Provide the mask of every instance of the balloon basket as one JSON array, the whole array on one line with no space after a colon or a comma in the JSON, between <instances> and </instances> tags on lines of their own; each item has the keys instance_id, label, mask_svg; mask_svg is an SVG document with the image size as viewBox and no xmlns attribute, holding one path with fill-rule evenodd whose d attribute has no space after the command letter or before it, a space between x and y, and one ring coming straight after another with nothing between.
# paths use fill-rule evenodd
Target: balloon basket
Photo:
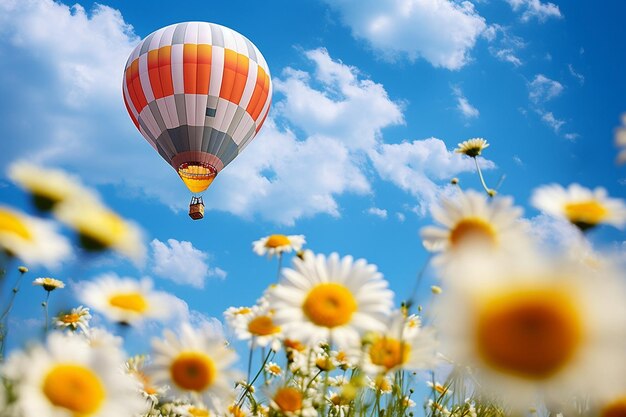
<instances>
[{"instance_id":1,"label":"balloon basket","mask_svg":"<svg viewBox=\"0 0 626 417\"><path fill-rule=\"evenodd\" d=\"M203 202L202 197L196 197L192 197L189 209L189 216L194 220L198 220L204 218L204 209L205 207Z\"/></svg>"}]
</instances>

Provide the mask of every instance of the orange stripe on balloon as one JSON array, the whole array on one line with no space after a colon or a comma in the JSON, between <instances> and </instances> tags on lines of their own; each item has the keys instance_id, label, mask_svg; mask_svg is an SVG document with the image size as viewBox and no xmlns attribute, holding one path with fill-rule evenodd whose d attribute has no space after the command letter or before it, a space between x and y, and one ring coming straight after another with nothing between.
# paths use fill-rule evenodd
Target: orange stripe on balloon
<instances>
[{"instance_id":1,"label":"orange stripe on balloon","mask_svg":"<svg viewBox=\"0 0 626 417\"><path fill-rule=\"evenodd\" d=\"M185 44L183 51L183 69L184 91L187 94L196 94L197 88L197 44Z\"/></svg>"},{"instance_id":2,"label":"orange stripe on balloon","mask_svg":"<svg viewBox=\"0 0 626 417\"><path fill-rule=\"evenodd\" d=\"M235 81L237 64L237 55L236 51L225 49L224 52L224 68L223 72L221 88L219 97L230 101L230 99Z\"/></svg>"},{"instance_id":3,"label":"orange stripe on balloon","mask_svg":"<svg viewBox=\"0 0 626 417\"><path fill-rule=\"evenodd\" d=\"M253 120L257 120L266 103L268 97L270 85L270 80L268 75L260 66L259 68L260 84L257 84L261 90L259 99L254 109L250 114Z\"/></svg>"},{"instance_id":4,"label":"orange stripe on balloon","mask_svg":"<svg viewBox=\"0 0 626 417\"><path fill-rule=\"evenodd\" d=\"M230 101L236 104L239 104L245 88L248 76L249 64L249 58L241 54L237 54L237 64L236 71L233 88L232 93L231 91Z\"/></svg>"},{"instance_id":5,"label":"orange stripe on balloon","mask_svg":"<svg viewBox=\"0 0 626 417\"><path fill-rule=\"evenodd\" d=\"M137 59L131 63L131 83L136 95L137 103L136 107L139 114L147 104L147 100L143 91L139 71L139 59Z\"/></svg>"},{"instance_id":6,"label":"orange stripe on balloon","mask_svg":"<svg viewBox=\"0 0 626 417\"><path fill-rule=\"evenodd\" d=\"M203 44L199 44L197 50L197 75L196 94L207 95L209 90L211 71L212 50L211 45Z\"/></svg>"},{"instance_id":7,"label":"orange stripe on balloon","mask_svg":"<svg viewBox=\"0 0 626 417\"><path fill-rule=\"evenodd\" d=\"M172 76L171 67L171 46L165 46L158 49L159 71L162 91L163 93L163 97L171 96L174 92Z\"/></svg>"},{"instance_id":8,"label":"orange stripe on balloon","mask_svg":"<svg viewBox=\"0 0 626 417\"><path fill-rule=\"evenodd\" d=\"M163 91L161 84L159 69L159 54L158 49L148 51L148 71L150 83L155 99L161 98L164 96Z\"/></svg>"},{"instance_id":9,"label":"orange stripe on balloon","mask_svg":"<svg viewBox=\"0 0 626 417\"><path fill-rule=\"evenodd\" d=\"M129 114L131 118L137 129L141 128L140 127L137 119L134 115L131 109L127 99L126 94L123 94L124 103Z\"/></svg>"},{"instance_id":10,"label":"orange stripe on balloon","mask_svg":"<svg viewBox=\"0 0 626 417\"><path fill-rule=\"evenodd\" d=\"M262 84L263 76L265 72L262 67L258 67L257 77L254 90L246 110L248 114L252 115L257 106L262 94L263 88Z\"/></svg>"},{"instance_id":11,"label":"orange stripe on balloon","mask_svg":"<svg viewBox=\"0 0 626 417\"><path fill-rule=\"evenodd\" d=\"M269 106L268 109L265 113L261 121L257 126L255 130L255 134L258 133L258 132L261 128L269 113ZM270 104L271 106L271 103Z\"/></svg>"}]
</instances>

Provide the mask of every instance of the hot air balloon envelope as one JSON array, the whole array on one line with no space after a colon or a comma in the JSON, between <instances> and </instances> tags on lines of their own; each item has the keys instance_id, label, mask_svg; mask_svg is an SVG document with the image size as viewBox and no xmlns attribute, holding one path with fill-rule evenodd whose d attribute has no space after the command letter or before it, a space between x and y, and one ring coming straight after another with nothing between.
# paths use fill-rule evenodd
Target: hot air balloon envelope
<instances>
[{"instance_id":1,"label":"hot air balloon envelope","mask_svg":"<svg viewBox=\"0 0 626 417\"><path fill-rule=\"evenodd\" d=\"M227 165L249 144L261 127L269 111L271 99L272 87L269 69L259 50L245 37L233 30L220 25L204 22L186 22L165 27L147 36L132 52L126 64L123 83L123 96L129 115L145 139L176 171L192 193L201 193L212 183L216 175Z\"/></svg>"}]
</instances>

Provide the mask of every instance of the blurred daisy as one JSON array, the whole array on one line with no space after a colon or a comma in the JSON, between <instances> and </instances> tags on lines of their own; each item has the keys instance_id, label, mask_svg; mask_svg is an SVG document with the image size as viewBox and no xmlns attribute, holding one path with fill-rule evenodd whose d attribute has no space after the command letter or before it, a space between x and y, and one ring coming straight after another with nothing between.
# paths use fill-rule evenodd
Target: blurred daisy
<instances>
[{"instance_id":1,"label":"blurred daisy","mask_svg":"<svg viewBox=\"0 0 626 417\"><path fill-rule=\"evenodd\" d=\"M176 416L187 417L209 417L211 414L208 408L203 405L191 404L186 404L182 405L175 406L174 411Z\"/></svg>"},{"instance_id":2,"label":"blurred daisy","mask_svg":"<svg viewBox=\"0 0 626 417\"><path fill-rule=\"evenodd\" d=\"M626 205L623 200L608 197L606 190L600 187L591 190L574 183L566 189L557 184L553 184L540 187L534 190L531 201L534 206L541 211L554 217L565 219L584 231L600 224L609 224L619 228L623 227L626 222Z\"/></svg>"},{"instance_id":3,"label":"blurred daisy","mask_svg":"<svg viewBox=\"0 0 626 417\"><path fill-rule=\"evenodd\" d=\"M167 293L152 290L152 282L148 279L137 280L130 278L121 278L113 273L103 275L92 281L82 283L78 291L80 300L112 321L124 324L133 325L145 319L165 319L171 315L171 300Z\"/></svg>"},{"instance_id":4,"label":"blurred daisy","mask_svg":"<svg viewBox=\"0 0 626 417\"><path fill-rule=\"evenodd\" d=\"M12 164L8 170L8 175L11 180L31 194L33 203L39 210L48 211L52 209L59 203L74 199L80 199L85 197L86 195L93 196L93 192L85 188L78 179L61 170L43 168L38 166L24 161L20 161Z\"/></svg>"},{"instance_id":5,"label":"blurred daisy","mask_svg":"<svg viewBox=\"0 0 626 417\"><path fill-rule=\"evenodd\" d=\"M260 239L254 242L253 243L253 251L257 254L261 256L266 254L270 257L274 255L280 255L285 252L298 251L301 249L305 242L305 237L302 235L292 235L288 236L280 234L275 234Z\"/></svg>"},{"instance_id":6,"label":"blurred daisy","mask_svg":"<svg viewBox=\"0 0 626 417\"><path fill-rule=\"evenodd\" d=\"M307 252L302 259L294 258L293 263L294 269L283 269L280 283L270 292L270 302L275 310L274 321L283 328L284 334L288 337L311 345L331 339L341 349L360 343L360 336L368 331L382 331L385 327L385 321L393 306L393 293L388 289L388 285L375 266L362 259L354 261L351 256L340 258L335 252L328 257Z\"/></svg>"},{"instance_id":7,"label":"blurred daisy","mask_svg":"<svg viewBox=\"0 0 626 417\"><path fill-rule=\"evenodd\" d=\"M276 324L274 320L274 311L267 305L258 305L253 307L250 314L243 315L239 315L239 320L231 321L231 325L238 339L243 340L250 340L251 346L256 347L258 346L263 347L270 346L273 351L278 351L281 347L283 337L281 327Z\"/></svg>"},{"instance_id":8,"label":"blurred daisy","mask_svg":"<svg viewBox=\"0 0 626 417\"><path fill-rule=\"evenodd\" d=\"M391 393L393 389L393 383L389 375L380 374L373 377L366 376L367 385L370 389L384 394Z\"/></svg>"},{"instance_id":9,"label":"blurred daisy","mask_svg":"<svg viewBox=\"0 0 626 417\"><path fill-rule=\"evenodd\" d=\"M58 206L54 213L59 220L75 230L79 237L80 243L83 248L89 251L97 252L110 249L114 250L138 263L144 260L146 251L142 240L142 233L138 226L124 219L95 199L84 198L80 200L74 200Z\"/></svg>"},{"instance_id":10,"label":"blurred daisy","mask_svg":"<svg viewBox=\"0 0 626 417\"><path fill-rule=\"evenodd\" d=\"M68 328L74 331L78 329L82 330L83 333L88 333L89 329L89 320L92 318L89 312L89 308L80 306L75 308L74 308L68 313L62 313L57 316L55 322L56 326L61 329Z\"/></svg>"},{"instance_id":11,"label":"blurred daisy","mask_svg":"<svg viewBox=\"0 0 626 417\"><path fill-rule=\"evenodd\" d=\"M272 376L281 376L282 372L283 372L281 367L277 364L277 363L269 361L271 362L266 363L264 367L265 372L266 372Z\"/></svg>"},{"instance_id":12,"label":"blurred daisy","mask_svg":"<svg viewBox=\"0 0 626 417\"><path fill-rule=\"evenodd\" d=\"M43 265L50 268L56 267L61 261L69 256L71 252L71 246L66 238L56 232L56 227L52 222L41 220L5 206L0 206L0 248L30 265Z\"/></svg>"},{"instance_id":13,"label":"blurred daisy","mask_svg":"<svg viewBox=\"0 0 626 417\"><path fill-rule=\"evenodd\" d=\"M420 233L426 248L431 251L438 252L447 252L451 258L455 252L466 249L501 251L515 253L526 243L527 239L523 224L520 220L522 209L513 205L513 200L509 197L499 197L488 200L485 195L470 190L451 198L441 198L441 206L436 206L431 209L432 218L442 226L427 226L421 229Z\"/></svg>"},{"instance_id":14,"label":"blurred daisy","mask_svg":"<svg viewBox=\"0 0 626 417\"><path fill-rule=\"evenodd\" d=\"M119 371L123 361L121 351L114 346L90 347L83 338L59 333L51 333L47 340L46 346L35 346L27 352L16 352L9 357L4 367L4 373L11 383L17 398L15 405L16 415L33 416L77 417L107 417L112 416L133 417L143 409L143 400L132 391L133 383L130 377Z\"/></svg>"},{"instance_id":15,"label":"blurred daisy","mask_svg":"<svg viewBox=\"0 0 626 417\"><path fill-rule=\"evenodd\" d=\"M294 387L288 386L277 388L270 400L270 408L279 413L287 417L313 417L317 416L317 411L313 407L310 398L302 393L302 391Z\"/></svg>"},{"instance_id":16,"label":"blurred daisy","mask_svg":"<svg viewBox=\"0 0 626 417\"><path fill-rule=\"evenodd\" d=\"M481 138L474 138L465 141L458 144L454 152L464 154L473 158L477 157L481 154L482 150L489 146L486 140Z\"/></svg>"},{"instance_id":17,"label":"blurred daisy","mask_svg":"<svg viewBox=\"0 0 626 417\"><path fill-rule=\"evenodd\" d=\"M391 318L389 327L383 332L368 334L363 366L364 371L373 375L386 373L401 369L412 370L423 369L434 364L436 356L436 344L434 334L431 329L425 329L416 326L415 317L406 317L402 311L396 311Z\"/></svg>"},{"instance_id":18,"label":"blurred daisy","mask_svg":"<svg viewBox=\"0 0 626 417\"><path fill-rule=\"evenodd\" d=\"M164 333L164 339L154 339L152 343L153 351L151 373L154 383L169 385L174 392L184 397L189 395L196 401L201 401L212 406L217 409L221 409L233 400L233 382L239 379L239 373L231 368L237 357L235 352L226 347L226 343L222 338L208 332L195 330L188 324L184 323L181 327L179 337L168 329Z\"/></svg>"},{"instance_id":19,"label":"blurred daisy","mask_svg":"<svg viewBox=\"0 0 626 417\"><path fill-rule=\"evenodd\" d=\"M474 374L484 394L499 397L518 410L543 399L551 403L563 402L578 394L593 396L609 388L622 378L623 371L614 365L622 362L626 338L626 292L617 272L607 268L600 270L580 267L578 263L553 260L548 261L525 254L514 262L509 258L505 262L495 259L476 259L455 271L472 285L450 285L448 291L436 299L435 316L443 340L441 346L451 350L445 354L458 363L475 368Z\"/></svg>"},{"instance_id":20,"label":"blurred daisy","mask_svg":"<svg viewBox=\"0 0 626 417\"><path fill-rule=\"evenodd\" d=\"M167 386L160 386L154 385L151 379L146 373L147 366L146 362L147 358L145 355L138 355L128 359L125 364L125 369L126 373L133 377L137 384L138 391L144 398L148 400L154 405L158 403L160 398L167 392L168 388Z\"/></svg>"},{"instance_id":21,"label":"blurred daisy","mask_svg":"<svg viewBox=\"0 0 626 417\"><path fill-rule=\"evenodd\" d=\"M42 286L45 291L51 292L59 288L64 288L65 284L60 280L48 277L42 277L34 280L32 285Z\"/></svg>"}]
</instances>

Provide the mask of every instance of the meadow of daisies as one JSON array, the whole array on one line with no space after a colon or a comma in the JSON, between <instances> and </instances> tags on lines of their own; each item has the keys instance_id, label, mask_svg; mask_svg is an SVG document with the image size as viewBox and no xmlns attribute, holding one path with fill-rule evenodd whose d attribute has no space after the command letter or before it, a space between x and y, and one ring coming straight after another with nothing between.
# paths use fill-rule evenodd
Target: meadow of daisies
<instances>
[{"instance_id":1,"label":"meadow of daisies","mask_svg":"<svg viewBox=\"0 0 626 417\"><path fill-rule=\"evenodd\" d=\"M559 219L574 231L570 240L548 248L530 232L530 225L511 197L500 195L484 181L480 168L481 154L488 151L487 141L477 138L460 143L455 151L473 159L483 190L464 189L457 179L450 179L456 190L431 209L432 225L422 228L420 243L431 256L417 275L414 294L394 294L377 266L354 257L314 253L306 248L305 235L271 235L252 242L252 251L274 264L278 278L259 297L255 305L229 307L222 318L233 337L227 340L219 333L185 323L163 332L143 355L129 357L124 351L124 328L162 319L168 314L164 293L153 289L150 282L108 275L87 281L74 289L54 277L30 277L28 266L51 265L75 253L113 251L132 259L140 259L145 250L138 227L130 220L121 218L78 179L62 171L23 163L12 164L7 175L32 197L34 216L6 205L0 206L0 238L2 281L0 328L1 366L0 417L77 417L202 416L255 417L528 416L626 416L626 277L624 259L591 238L590 229L626 225L626 204L600 188L590 190L574 183L565 187L549 183L533 191L530 203L546 214ZM32 284L42 288L45 334L38 340L5 353L7 325L13 306L20 301L19 286ZM81 304L62 312L48 312L48 301L59 291L73 290ZM419 304L415 297L426 272L437 277L429 303ZM116 324L115 334L91 324L92 314ZM75 235L78 247L73 247L60 229ZM235 346L245 345L248 355L237 355ZM617 144L626 146L626 135L618 132Z\"/></svg>"}]
</instances>

